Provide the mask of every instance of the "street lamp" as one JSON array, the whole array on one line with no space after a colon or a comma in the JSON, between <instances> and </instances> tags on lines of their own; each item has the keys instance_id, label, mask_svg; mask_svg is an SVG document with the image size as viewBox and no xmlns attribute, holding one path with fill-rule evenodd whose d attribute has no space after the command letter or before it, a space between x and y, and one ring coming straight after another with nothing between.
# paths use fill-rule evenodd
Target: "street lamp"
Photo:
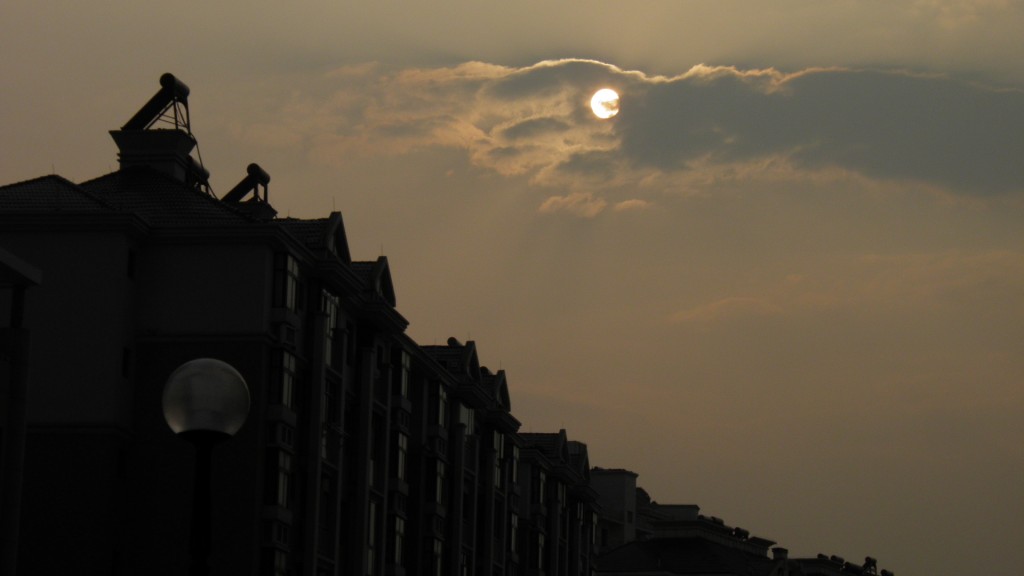
<instances>
[{"instance_id":1,"label":"street lamp","mask_svg":"<svg viewBox=\"0 0 1024 576\"><path fill-rule=\"evenodd\" d=\"M220 360L201 358L184 363L171 374L164 388L162 400L164 416L171 430L196 447L196 459L194 481L194 498L190 548L191 555L189 572L190 576L204 576L208 574L211 536L211 454L213 446L229 438L239 430L246 420L250 405L249 391L244 379L232 366Z\"/></svg>"}]
</instances>

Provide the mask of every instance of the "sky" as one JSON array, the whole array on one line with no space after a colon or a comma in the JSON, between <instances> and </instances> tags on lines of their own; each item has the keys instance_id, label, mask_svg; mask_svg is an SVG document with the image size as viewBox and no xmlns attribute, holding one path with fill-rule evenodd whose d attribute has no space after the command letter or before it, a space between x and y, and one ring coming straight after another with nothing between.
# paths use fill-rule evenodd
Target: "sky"
<instances>
[{"instance_id":1,"label":"sky","mask_svg":"<svg viewBox=\"0 0 1024 576\"><path fill-rule=\"evenodd\" d=\"M513 411L527 432L558 431L587 444L592 465L630 469L658 503L687 503L788 548L792 556L839 555L856 562L869 555L897 574L1016 576L1024 559L1024 284L1024 2L994 0L866 1L478 2L442 0L415 4L325 1L40 2L6 2L0 12L0 183L56 173L78 182L116 170L116 148L106 132L121 126L158 88L159 75L170 71L190 86L191 125L216 195L225 194L256 161L270 174L269 199L281 216L313 218L341 210L355 259L389 258L400 309L420 344L443 344L449 336L477 342L482 364L508 373ZM602 121L588 110L589 96L604 86L620 92L620 114Z\"/></svg>"}]
</instances>

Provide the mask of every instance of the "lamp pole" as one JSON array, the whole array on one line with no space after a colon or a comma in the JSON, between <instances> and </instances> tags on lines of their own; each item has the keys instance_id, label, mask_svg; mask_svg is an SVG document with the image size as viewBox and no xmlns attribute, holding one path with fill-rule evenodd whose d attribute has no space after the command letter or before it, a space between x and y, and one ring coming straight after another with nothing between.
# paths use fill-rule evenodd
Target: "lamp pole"
<instances>
[{"instance_id":1,"label":"lamp pole","mask_svg":"<svg viewBox=\"0 0 1024 576\"><path fill-rule=\"evenodd\" d=\"M243 377L232 367L223 361L207 358L201 358L184 363L170 375L164 389L163 396L164 416L171 430L195 447L196 455L193 483L193 511L190 536L190 576L205 576L209 574L209 560L211 549L211 515L212 503L211 484L212 450L215 445L228 439L240 429L247 417L250 404L249 392Z\"/></svg>"}]
</instances>

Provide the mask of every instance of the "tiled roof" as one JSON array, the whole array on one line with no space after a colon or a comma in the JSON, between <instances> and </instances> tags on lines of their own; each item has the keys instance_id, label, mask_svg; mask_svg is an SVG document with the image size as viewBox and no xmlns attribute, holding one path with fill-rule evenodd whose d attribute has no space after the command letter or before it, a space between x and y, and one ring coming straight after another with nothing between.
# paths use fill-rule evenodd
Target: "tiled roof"
<instances>
[{"instance_id":1,"label":"tiled roof","mask_svg":"<svg viewBox=\"0 0 1024 576\"><path fill-rule=\"evenodd\" d=\"M219 226L245 224L251 221L248 217L219 200L155 170L142 166L122 169L80 184L81 188L119 210L136 213L154 226Z\"/></svg>"},{"instance_id":2,"label":"tiled roof","mask_svg":"<svg viewBox=\"0 0 1024 576\"><path fill-rule=\"evenodd\" d=\"M326 238L329 222L327 218L304 220L289 218L279 218L274 221L306 246L314 250L326 249ZM367 263L371 265L375 263Z\"/></svg>"},{"instance_id":3,"label":"tiled roof","mask_svg":"<svg viewBox=\"0 0 1024 576\"><path fill-rule=\"evenodd\" d=\"M351 264L352 269L363 281L367 282L371 280L377 263L373 261L353 261Z\"/></svg>"},{"instance_id":4,"label":"tiled roof","mask_svg":"<svg viewBox=\"0 0 1024 576\"><path fill-rule=\"evenodd\" d=\"M556 433L520 433L527 445L538 448L544 455L557 461L561 459L560 449L564 431Z\"/></svg>"},{"instance_id":5,"label":"tiled roof","mask_svg":"<svg viewBox=\"0 0 1024 576\"><path fill-rule=\"evenodd\" d=\"M0 187L0 212L43 212L58 211L81 212L97 212L112 211L111 206L67 179L56 175L50 175Z\"/></svg>"},{"instance_id":6,"label":"tiled roof","mask_svg":"<svg viewBox=\"0 0 1024 576\"><path fill-rule=\"evenodd\" d=\"M697 537L683 538L659 538L628 543L601 556L596 563L597 574L622 572L639 573L649 573L656 572L687 575L708 575L712 574L742 576L766 576L771 573L775 562L764 556L756 555Z\"/></svg>"}]
</instances>

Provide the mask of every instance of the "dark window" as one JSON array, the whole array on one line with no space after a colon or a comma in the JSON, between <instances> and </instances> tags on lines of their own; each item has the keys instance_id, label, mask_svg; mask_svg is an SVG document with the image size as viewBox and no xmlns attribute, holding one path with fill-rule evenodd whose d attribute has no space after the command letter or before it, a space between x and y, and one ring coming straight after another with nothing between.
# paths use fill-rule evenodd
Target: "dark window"
<instances>
[{"instance_id":1,"label":"dark window","mask_svg":"<svg viewBox=\"0 0 1024 576\"><path fill-rule=\"evenodd\" d=\"M434 539L433 542L433 549L431 559L431 568L430 572L431 576L443 576L443 552L444 548L442 540Z\"/></svg>"},{"instance_id":2,"label":"dark window","mask_svg":"<svg viewBox=\"0 0 1024 576\"><path fill-rule=\"evenodd\" d=\"M398 433L396 436L395 476L398 480L407 481L407 463L409 447L409 437L403 433Z\"/></svg>"},{"instance_id":3,"label":"dark window","mask_svg":"<svg viewBox=\"0 0 1024 576\"><path fill-rule=\"evenodd\" d=\"M376 561L375 552L377 536L376 538L377 503L374 499L369 501L369 513L367 521L367 540L368 576L372 576L376 571Z\"/></svg>"},{"instance_id":4,"label":"dark window","mask_svg":"<svg viewBox=\"0 0 1024 576\"><path fill-rule=\"evenodd\" d=\"M408 385L410 366L410 355L403 349L396 347L393 351L393 360L395 367L393 374L393 379L392 394L407 398L409 397L409 383Z\"/></svg>"},{"instance_id":5,"label":"dark window","mask_svg":"<svg viewBox=\"0 0 1024 576\"><path fill-rule=\"evenodd\" d=\"M268 453L267 468L267 483L266 500L268 504L275 505L285 508L290 507L292 496L292 474L293 474L291 453L280 449L270 449Z\"/></svg>"},{"instance_id":6,"label":"dark window","mask_svg":"<svg viewBox=\"0 0 1024 576\"><path fill-rule=\"evenodd\" d=\"M287 407L296 410L295 384L297 379L296 357L286 350L281 350L273 357L273 370L270 403L279 404Z\"/></svg>"},{"instance_id":7,"label":"dark window","mask_svg":"<svg viewBox=\"0 0 1024 576\"><path fill-rule=\"evenodd\" d=\"M502 434L494 430L493 435L494 463L494 487L500 489L504 488L504 468L503 466L505 457L504 446L504 439Z\"/></svg>"},{"instance_id":8,"label":"dark window","mask_svg":"<svg viewBox=\"0 0 1024 576\"><path fill-rule=\"evenodd\" d=\"M326 365L339 369L342 363L343 347L342 331L339 327L339 297L326 291L322 291L322 311L325 316L325 326L324 357Z\"/></svg>"},{"instance_id":9,"label":"dark window","mask_svg":"<svg viewBox=\"0 0 1024 576\"><path fill-rule=\"evenodd\" d=\"M439 504L445 504L446 500L446 464L441 460L436 460L435 487L435 501Z\"/></svg>"},{"instance_id":10,"label":"dark window","mask_svg":"<svg viewBox=\"0 0 1024 576\"><path fill-rule=\"evenodd\" d=\"M518 553L519 524L518 523L519 517L514 513L510 515L509 534L509 550L514 553Z\"/></svg>"},{"instance_id":11,"label":"dark window","mask_svg":"<svg viewBox=\"0 0 1024 576\"><path fill-rule=\"evenodd\" d=\"M393 560L394 564L401 566L404 565L405 531L405 521L402 517L394 516L394 551Z\"/></svg>"},{"instance_id":12,"label":"dark window","mask_svg":"<svg viewBox=\"0 0 1024 576\"><path fill-rule=\"evenodd\" d=\"M274 284L273 303L275 307L283 308L293 311L299 311L302 308L299 267L297 260L291 255L286 253L280 253L275 256Z\"/></svg>"}]
</instances>

